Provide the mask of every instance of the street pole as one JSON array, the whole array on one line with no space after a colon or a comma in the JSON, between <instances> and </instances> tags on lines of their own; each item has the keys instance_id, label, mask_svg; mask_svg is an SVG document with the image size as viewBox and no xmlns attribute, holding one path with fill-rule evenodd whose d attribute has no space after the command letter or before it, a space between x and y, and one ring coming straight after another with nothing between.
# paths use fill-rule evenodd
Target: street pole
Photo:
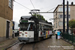
<instances>
[{"instance_id":1,"label":"street pole","mask_svg":"<svg viewBox=\"0 0 75 50\"><path fill-rule=\"evenodd\" d=\"M63 33L65 33L65 0L63 0Z\"/></svg>"},{"instance_id":2,"label":"street pole","mask_svg":"<svg viewBox=\"0 0 75 50\"><path fill-rule=\"evenodd\" d=\"M69 5L67 0L67 33L69 33L69 10L68 12L69 9Z\"/></svg>"}]
</instances>

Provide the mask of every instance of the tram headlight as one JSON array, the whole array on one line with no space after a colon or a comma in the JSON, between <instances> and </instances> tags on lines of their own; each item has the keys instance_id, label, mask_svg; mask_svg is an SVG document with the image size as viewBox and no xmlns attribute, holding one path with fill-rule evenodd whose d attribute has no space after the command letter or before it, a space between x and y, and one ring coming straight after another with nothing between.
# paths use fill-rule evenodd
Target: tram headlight
<instances>
[{"instance_id":1,"label":"tram headlight","mask_svg":"<svg viewBox=\"0 0 75 50\"><path fill-rule=\"evenodd\" d=\"M27 32L24 33L27 34Z\"/></svg>"},{"instance_id":2,"label":"tram headlight","mask_svg":"<svg viewBox=\"0 0 75 50\"><path fill-rule=\"evenodd\" d=\"M21 34L23 32L18 32Z\"/></svg>"}]
</instances>

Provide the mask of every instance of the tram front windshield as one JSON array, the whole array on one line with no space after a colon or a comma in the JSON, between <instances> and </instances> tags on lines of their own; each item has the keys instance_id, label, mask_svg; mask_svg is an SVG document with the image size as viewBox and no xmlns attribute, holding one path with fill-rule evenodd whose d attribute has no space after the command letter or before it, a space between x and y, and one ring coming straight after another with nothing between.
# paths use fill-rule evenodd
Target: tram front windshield
<instances>
[{"instance_id":1,"label":"tram front windshield","mask_svg":"<svg viewBox=\"0 0 75 50\"><path fill-rule=\"evenodd\" d=\"M27 23L25 24L20 24L20 31L26 31L27 29L29 24Z\"/></svg>"},{"instance_id":2,"label":"tram front windshield","mask_svg":"<svg viewBox=\"0 0 75 50\"><path fill-rule=\"evenodd\" d=\"M33 29L33 24L29 23L24 23L26 24L21 24L19 25L20 29L20 31L32 31Z\"/></svg>"}]
</instances>

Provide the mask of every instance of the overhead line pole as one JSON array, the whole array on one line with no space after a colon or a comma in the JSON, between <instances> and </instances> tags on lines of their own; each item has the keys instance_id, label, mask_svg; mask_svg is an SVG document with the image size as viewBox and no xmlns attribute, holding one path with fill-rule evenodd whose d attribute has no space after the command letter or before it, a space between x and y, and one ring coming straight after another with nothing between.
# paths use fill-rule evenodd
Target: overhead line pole
<instances>
[{"instance_id":1,"label":"overhead line pole","mask_svg":"<svg viewBox=\"0 0 75 50\"><path fill-rule=\"evenodd\" d=\"M63 0L63 33L65 33L65 0Z\"/></svg>"},{"instance_id":2,"label":"overhead line pole","mask_svg":"<svg viewBox=\"0 0 75 50\"><path fill-rule=\"evenodd\" d=\"M69 8L68 6L69 6L68 0L67 2L67 33L69 33L69 10L68 12Z\"/></svg>"}]
</instances>

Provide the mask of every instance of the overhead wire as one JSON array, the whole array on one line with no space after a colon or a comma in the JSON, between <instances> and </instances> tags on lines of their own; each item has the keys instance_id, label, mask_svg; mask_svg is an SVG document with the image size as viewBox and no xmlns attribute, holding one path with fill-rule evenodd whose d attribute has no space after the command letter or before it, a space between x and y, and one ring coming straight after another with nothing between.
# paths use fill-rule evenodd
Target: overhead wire
<instances>
[{"instance_id":1,"label":"overhead wire","mask_svg":"<svg viewBox=\"0 0 75 50\"><path fill-rule=\"evenodd\" d=\"M26 9L31 10L29 8L16 1L13 1L20 5L26 8Z\"/></svg>"},{"instance_id":2,"label":"overhead wire","mask_svg":"<svg viewBox=\"0 0 75 50\"><path fill-rule=\"evenodd\" d=\"M33 3L32 4L32 0L30 0L31 3L34 9L35 9L35 7Z\"/></svg>"},{"instance_id":3,"label":"overhead wire","mask_svg":"<svg viewBox=\"0 0 75 50\"><path fill-rule=\"evenodd\" d=\"M48 12L54 9L55 9L55 7L47 11Z\"/></svg>"}]
</instances>

